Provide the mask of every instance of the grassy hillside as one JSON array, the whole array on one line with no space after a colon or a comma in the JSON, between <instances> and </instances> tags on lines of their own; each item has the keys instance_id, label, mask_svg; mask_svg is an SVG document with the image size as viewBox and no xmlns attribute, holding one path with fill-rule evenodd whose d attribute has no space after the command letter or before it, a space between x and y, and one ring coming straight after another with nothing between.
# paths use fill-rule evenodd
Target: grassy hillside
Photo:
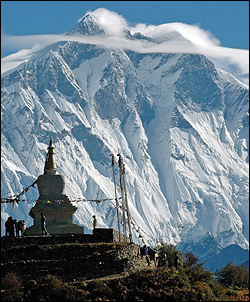
<instances>
[{"instance_id":1,"label":"grassy hillside","mask_svg":"<svg viewBox=\"0 0 250 302\"><path fill-rule=\"evenodd\" d=\"M3 269L1 276L1 301L249 301L248 290L233 286L225 287L215 281L212 273L204 269L203 265L199 263L196 258L191 255L185 256L179 255L181 260L177 268L172 266L155 267L153 262L149 268L139 255L135 255L136 246L126 243L116 244L98 243L92 244L67 243L63 244L37 245L33 244L20 246L19 244L2 246L1 265ZM166 251L171 255L172 247L167 247ZM66 265L68 269L63 269L61 265Z\"/></svg>"}]
</instances>

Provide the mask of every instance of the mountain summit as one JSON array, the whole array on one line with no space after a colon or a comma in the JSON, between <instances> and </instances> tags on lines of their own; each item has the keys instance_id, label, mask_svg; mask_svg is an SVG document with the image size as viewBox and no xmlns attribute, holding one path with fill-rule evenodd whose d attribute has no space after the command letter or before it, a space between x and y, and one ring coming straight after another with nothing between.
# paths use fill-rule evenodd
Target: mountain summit
<instances>
[{"instance_id":1,"label":"mountain summit","mask_svg":"<svg viewBox=\"0 0 250 302\"><path fill-rule=\"evenodd\" d=\"M105 35L105 33L104 29L100 27L100 25L94 21L94 18L89 14L88 14L84 16L84 17L80 19L78 23L75 24L71 30L69 30L67 34L70 35L89 35L98 36Z\"/></svg>"},{"instance_id":2,"label":"mountain summit","mask_svg":"<svg viewBox=\"0 0 250 302\"><path fill-rule=\"evenodd\" d=\"M52 137L57 153L57 168L66 178L66 193L78 208L74 218L74 223L84 226L85 232L91 232L93 213L98 217L98 226L117 228L115 201L111 200L98 203L83 201L114 198L114 185L110 153L115 154L115 174L118 182L118 152L123 155L126 171L126 184L129 206L133 223L133 239L141 244L140 237L148 244L153 245L162 241L181 246L186 250L195 250L201 259L214 255L230 245L237 245L243 249L248 249L249 232L248 199L249 134L248 91L246 86L229 74L219 69L204 55L156 53L140 53L114 48L107 49L77 42L63 42L39 58L28 61L2 77L2 175L1 179L2 197L19 193L33 182L42 172L49 137ZM4 223L9 215L19 219L25 219L29 226L33 221L27 214L38 196L38 191L33 189L26 193L27 202L20 202L14 209L8 204L2 204L2 236L4 232ZM105 31L96 23L91 15L86 15L69 31L68 35L106 35ZM132 38L140 40L145 38L138 33ZM119 198L121 193L117 182Z\"/></svg>"}]
</instances>

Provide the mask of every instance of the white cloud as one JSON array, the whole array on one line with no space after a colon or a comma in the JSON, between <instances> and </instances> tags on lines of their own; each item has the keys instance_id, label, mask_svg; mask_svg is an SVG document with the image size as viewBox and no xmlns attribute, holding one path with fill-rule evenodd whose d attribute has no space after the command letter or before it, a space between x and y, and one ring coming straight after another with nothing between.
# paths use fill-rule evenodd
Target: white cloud
<instances>
[{"instance_id":1,"label":"white cloud","mask_svg":"<svg viewBox=\"0 0 250 302\"><path fill-rule=\"evenodd\" d=\"M86 14L90 14L97 23L103 27L108 34L115 36L123 36L124 28L128 28L128 24L126 20L120 15L112 11L110 11L104 8L100 8L98 9L97 9L93 12L89 12Z\"/></svg>"},{"instance_id":2,"label":"white cloud","mask_svg":"<svg viewBox=\"0 0 250 302\"><path fill-rule=\"evenodd\" d=\"M30 50L24 49L26 50L21 50L16 53L10 55L6 57L1 59L1 73L3 73L9 70L11 70L15 68L21 64L28 61L32 55Z\"/></svg>"},{"instance_id":3,"label":"white cloud","mask_svg":"<svg viewBox=\"0 0 250 302\"><path fill-rule=\"evenodd\" d=\"M196 25L191 25L180 23L175 22L175 23L162 24L157 26L153 25L139 24L134 27L130 29L132 33L139 32L154 39L158 39L167 36L171 33L178 32L182 36L192 42L193 44L202 46L211 45L219 45L219 41L208 31L203 30Z\"/></svg>"},{"instance_id":4,"label":"white cloud","mask_svg":"<svg viewBox=\"0 0 250 302\"><path fill-rule=\"evenodd\" d=\"M150 37L156 41L158 40L162 41L165 38L169 36L173 38L175 33L179 33L182 37L190 41L194 45L197 50L197 52L205 55L211 59L217 66L225 69L228 71L232 72L237 70L237 76L240 76L245 82L246 77L249 72L249 51L240 49L229 48L220 46L220 41L210 32L202 29L197 25L190 25L182 23L171 23L167 24L163 24L156 26L154 25L138 24L134 27L130 29L131 33L139 32L145 35ZM193 53L190 46L182 51L184 52L189 52ZM160 43L159 51L164 47L164 43ZM179 47L178 41L174 41L176 47ZM235 65L233 69L231 65Z\"/></svg>"},{"instance_id":5,"label":"white cloud","mask_svg":"<svg viewBox=\"0 0 250 302\"><path fill-rule=\"evenodd\" d=\"M27 60L49 45L61 41L75 41L81 43L91 44L110 49L119 49L130 50L141 53L152 53L156 52L165 53L184 53L203 54L209 58L219 67L229 72L233 72L235 76L244 81L247 82L249 70L249 51L247 50L228 48L220 46L220 42L208 31L203 30L199 26L180 23L172 23L157 25L138 24L133 27L129 26L126 20L120 15L102 8L90 13L95 21L101 25L109 35L105 37L87 36L51 35L15 36L9 36L2 33L2 47L17 50L25 47L27 50L20 51L15 54L2 59L2 72L4 72L16 64L16 66L21 62ZM153 39L151 41L143 40L130 40L124 36L124 29L128 28L132 34L138 32Z\"/></svg>"}]
</instances>

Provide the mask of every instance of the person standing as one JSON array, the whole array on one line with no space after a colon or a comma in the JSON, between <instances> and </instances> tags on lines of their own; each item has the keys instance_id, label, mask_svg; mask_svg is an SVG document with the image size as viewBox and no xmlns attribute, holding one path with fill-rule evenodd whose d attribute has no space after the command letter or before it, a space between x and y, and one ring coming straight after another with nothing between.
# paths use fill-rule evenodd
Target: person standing
<instances>
[{"instance_id":1,"label":"person standing","mask_svg":"<svg viewBox=\"0 0 250 302\"><path fill-rule=\"evenodd\" d=\"M178 268L179 258L177 251L174 251L174 263L176 270Z\"/></svg>"},{"instance_id":2,"label":"person standing","mask_svg":"<svg viewBox=\"0 0 250 302\"><path fill-rule=\"evenodd\" d=\"M19 236L18 223L17 219L15 219L13 220L14 224L15 232L16 236Z\"/></svg>"},{"instance_id":3,"label":"person standing","mask_svg":"<svg viewBox=\"0 0 250 302\"><path fill-rule=\"evenodd\" d=\"M167 264L167 255L161 251L159 254L158 261L158 267L166 266Z\"/></svg>"},{"instance_id":4,"label":"person standing","mask_svg":"<svg viewBox=\"0 0 250 302\"><path fill-rule=\"evenodd\" d=\"M10 236L11 221L12 217L10 216L9 216L5 223L5 236Z\"/></svg>"},{"instance_id":5,"label":"person standing","mask_svg":"<svg viewBox=\"0 0 250 302\"><path fill-rule=\"evenodd\" d=\"M16 220L14 220L11 216L10 218L10 229L9 233L10 237L14 237L15 235L15 230Z\"/></svg>"},{"instance_id":6,"label":"person standing","mask_svg":"<svg viewBox=\"0 0 250 302\"><path fill-rule=\"evenodd\" d=\"M25 220L20 220L17 222L18 228L18 235L16 236L19 236L20 235L20 231L21 232L21 236L24 236L24 234L26 227Z\"/></svg>"},{"instance_id":7,"label":"person standing","mask_svg":"<svg viewBox=\"0 0 250 302\"><path fill-rule=\"evenodd\" d=\"M93 217L93 230L96 229L97 225L97 220L95 215L91 216Z\"/></svg>"},{"instance_id":8,"label":"person standing","mask_svg":"<svg viewBox=\"0 0 250 302\"><path fill-rule=\"evenodd\" d=\"M41 215L41 223L42 235L48 235L49 234L46 228L46 218L44 214L42 212Z\"/></svg>"},{"instance_id":9,"label":"person standing","mask_svg":"<svg viewBox=\"0 0 250 302\"><path fill-rule=\"evenodd\" d=\"M6 222L5 223L5 235L10 237L14 237L15 235L15 222L13 218L11 217L13 216L9 216Z\"/></svg>"}]
</instances>

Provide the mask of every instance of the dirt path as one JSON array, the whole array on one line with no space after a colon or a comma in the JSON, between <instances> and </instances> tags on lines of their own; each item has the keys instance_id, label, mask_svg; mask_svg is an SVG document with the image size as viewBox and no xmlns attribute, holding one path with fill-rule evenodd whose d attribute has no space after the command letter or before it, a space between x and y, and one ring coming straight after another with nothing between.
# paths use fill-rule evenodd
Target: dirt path
<instances>
[{"instance_id":1,"label":"dirt path","mask_svg":"<svg viewBox=\"0 0 250 302\"><path fill-rule=\"evenodd\" d=\"M143 270L155 270L157 267L153 264L150 266L149 267L146 263L145 265L141 265L140 267L137 267L128 271L115 274L113 274L105 276L98 278L88 279L83 282L89 282L98 280L99 281L111 280L118 279L126 278L128 276L132 273Z\"/></svg>"},{"instance_id":2,"label":"dirt path","mask_svg":"<svg viewBox=\"0 0 250 302\"><path fill-rule=\"evenodd\" d=\"M89 279L82 281L74 281L69 283L72 285L76 285L83 282L89 283L95 281L106 281L118 279L122 279L127 277L132 273L139 271L146 270L154 270L158 268L153 264L151 264L151 266L146 265L148 264L143 264L140 266L135 268L128 271L123 272L114 274L108 275L102 277L98 277Z\"/></svg>"}]
</instances>

